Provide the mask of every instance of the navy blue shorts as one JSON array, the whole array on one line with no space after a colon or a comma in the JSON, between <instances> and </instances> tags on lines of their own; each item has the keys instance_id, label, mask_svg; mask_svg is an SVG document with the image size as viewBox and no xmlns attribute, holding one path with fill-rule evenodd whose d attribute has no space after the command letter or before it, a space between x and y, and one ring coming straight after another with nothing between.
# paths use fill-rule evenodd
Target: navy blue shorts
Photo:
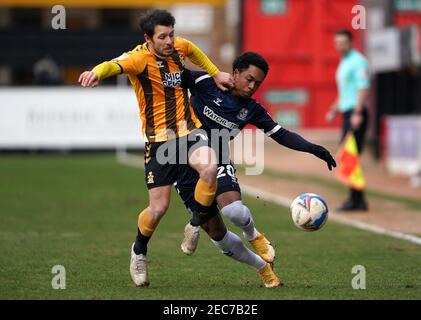
<instances>
[{"instance_id":1,"label":"navy blue shorts","mask_svg":"<svg viewBox=\"0 0 421 320\"><path fill-rule=\"evenodd\" d=\"M191 208L194 202L194 192L196 184L199 178L198 173L187 165L183 166L179 166L177 181L175 184L176 189L182 199L184 203L187 208ZM217 188L216 197L223 193L230 191L236 191L241 193L240 184L239 186L238 180L235 174L236 170L232 161L230 164L220 165L218 166L217 175L217 180L218 184ZM212 213L215 211L217 214L218 210L215 200L212 206Z\"/></svg>"},{"instance_id":2,"label":"navy blue shorts","mask_svg":"<svg viewBox=\"0 0 421 320\"><path fill-rule=\"evenodd\" d=\"M241 193L240 185L238 182L237 176L235 174L236 170L232 161L230 164L226 164L218 165L217 175L216 178L218 182L218 187L216 191L216 197L223 193L230 191L236 191ZM199 174L194 170L187 165L179 166L178 171L177 181L175 185L178 193L183 197L182 194L187 193L194 193L194 189L199 178Z\"/></svg>"}]
</instances>

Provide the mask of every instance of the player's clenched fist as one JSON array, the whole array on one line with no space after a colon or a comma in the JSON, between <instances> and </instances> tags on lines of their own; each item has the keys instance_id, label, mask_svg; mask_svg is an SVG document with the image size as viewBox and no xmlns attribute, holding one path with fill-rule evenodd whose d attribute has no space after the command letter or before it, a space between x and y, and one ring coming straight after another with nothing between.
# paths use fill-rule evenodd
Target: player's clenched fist
<instances>
[{"instance_id":1,"label":"player's clenched fist","mask_svg":"<svg viewBox=\"0 0 421 320\"><path fill-rule=\"evenodd\" d=\"M84 71L80 76L78 80L82 87L94 87L98 85L99 80L95 73L91 71Z\"/></svg>"}]
</instances>

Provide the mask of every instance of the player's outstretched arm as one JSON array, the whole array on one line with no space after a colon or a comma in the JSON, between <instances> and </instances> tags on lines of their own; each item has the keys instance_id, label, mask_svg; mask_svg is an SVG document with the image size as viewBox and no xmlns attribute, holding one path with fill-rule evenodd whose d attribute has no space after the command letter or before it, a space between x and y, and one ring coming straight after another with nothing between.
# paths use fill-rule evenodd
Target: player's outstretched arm
<instances>
[{"instance_id":1,"label":"player's outstretched arm","mask_svg":"<svg viewBox=\"0 0 421 320\"><path fill-rule=\"evenodd\" d=\"M308 141L298 134L287 130L282 128L278 124L278 127L274 127L277 129L270 137L280 144L294 150L310 153L323 160L326 162L329 170L332 170L333 167L336 167L336 163L333 157L327 149L322 146L314 144Z\"/></svg>"},{"instance_id":2,"label":"player's outstretched arm","mask_svg":"<svg viewBox=\"0 0 421 320\"><path fill-rule=\"evenodd\" d=\"M84 71L79 77L78 81L82 87L94 87L98 85L99 81L98 76L97 78L96 74L91 71Z\"/></svg>"},{"instance_id":3,"label":"player's outstretched arm","mask_svg":"<svg viewBox=\"0 0 421 320\"><path fill-rule=\"evenodd\" d=\"M298 134L281 127L278 123L274 121L264 108L256 102L253 108L256 110L256 116L249 122L263 131L270 137L278 143L288 148L298 151L310 153L323 160L326 161L329 170L336 166L336 162L329 152L323 147L310 142Z\"/></svg>"},{"instance_id":4,"label":"player's outstretched arm","mask_svg":"<svg viewBox=\"0 0 421 320\"><path fill-rule=\"evenodd\" d=\"M121 67L117 62L107 61L109 62L104 62L96 66L90 71L86 71L81 74L78 80L82 87L93 87L97 86L100 80L119 74L123 71Z\"/></svg>"},{"instance_id":5,"label":"player's outstretched arm","mask_svg":"<svg viewBox=\"0 0 421 320\"><path fill-rule=\"evenodd\" d=\"M331 171L333 167L336 167L336 162L330 152L322 146L318 145L313 145L313 151L312 153L317 157L325 161L326 161L328 168Z\"/></svg>"},{"instance_id":6,"label":"player's outstretched arm","mask_svg":"<svg viewBox=\"0 0 421 320\"><path fill-rule=\"evenodd\" d=\"M190 42L191 52L188 58L196 65L208 73L212 77L213 77L216 84L220 90L225 91L232 89L234 82L232 76L228 73L219 71L219 70L211 61L197 46Z\"/></svg>"}]
</instances>

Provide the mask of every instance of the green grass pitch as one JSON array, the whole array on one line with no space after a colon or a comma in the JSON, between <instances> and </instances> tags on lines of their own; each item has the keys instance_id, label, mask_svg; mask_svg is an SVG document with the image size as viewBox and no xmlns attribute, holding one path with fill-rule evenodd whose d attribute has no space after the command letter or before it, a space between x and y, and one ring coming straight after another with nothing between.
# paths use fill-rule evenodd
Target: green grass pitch
<instances>
[{"instance_id":1,"label":"green grass pitch","mask_svg":"<svg viewBox=\"0 0 421 320\"><path fill-rule=\"evenodd\" d=\"M148 255L151 286L145 289L133 287L128 271L130 247L136 233L137 213L147 205L147 195L142 170L117 164L112 154L88 155L2 155L0 157L0 299L421 299L421 247L407 242L358 230L328 221L321 231L305 233L293 226L287 209L256 199L245 197L245 203L251 208L257 227L274 243L277 253L275 270L286 286L274 289L263 288L257 273L252 269L226 257L215 248L203 231L197 252L192 257L184 256L180 249L184 226L189 217L174 190L170 208L150 242ZM366 290L354 290L350 284L354 275L351 271L354 265L363 265L366 270ZM66 268L66 290L53 290L51 284L54 275L50 271L55 264ZM228 224L231 230L239 234L239 230Z\"/></svg>"}]
</instances>

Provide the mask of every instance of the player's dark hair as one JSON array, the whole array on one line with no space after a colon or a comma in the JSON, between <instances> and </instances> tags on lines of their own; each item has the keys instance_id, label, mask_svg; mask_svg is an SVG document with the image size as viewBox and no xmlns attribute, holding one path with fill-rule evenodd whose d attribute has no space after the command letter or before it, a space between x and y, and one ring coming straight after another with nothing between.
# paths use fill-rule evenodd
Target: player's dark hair
<instances>
[{"instance_id":1,"label":"player's dark hair","mask_svg":"<svg viewBox=\"0 0 421 320\"><path fill-rule=\"evenodd\" d=\"M143 15L141 17L139 21L139 25L142 32L152 38L154 34L155 27L158 25L166 26L170 27L174 27L175 23L175 18L169 11L158 9L148 11Z\"/></svg>"},{"instance_id":2,"label":"player's dark hair","mask_svg":"<svg viewBox=\"0 0 421 320\"><path fill-rule=\"evenodd\" d=\"M260 55L254 52L244 52L235 59L233 63L233 70L237 69L241 71L249 68L250 64L262 70L263 71L265 76L266 76L269 70L269 66L266 60Z\"/></svg>"},{"instance_id":3,"label":"player's dark hair","mask_svg":"<svg viewBox=\"0 0 421 320\"><path fill-rule=\"evenodd\" d=\"M353 39L353 36L351 32L347 29L340 29L336 31L335 35L341 35L346 36L352 43Z\"/></svg>"}]
</instances>

